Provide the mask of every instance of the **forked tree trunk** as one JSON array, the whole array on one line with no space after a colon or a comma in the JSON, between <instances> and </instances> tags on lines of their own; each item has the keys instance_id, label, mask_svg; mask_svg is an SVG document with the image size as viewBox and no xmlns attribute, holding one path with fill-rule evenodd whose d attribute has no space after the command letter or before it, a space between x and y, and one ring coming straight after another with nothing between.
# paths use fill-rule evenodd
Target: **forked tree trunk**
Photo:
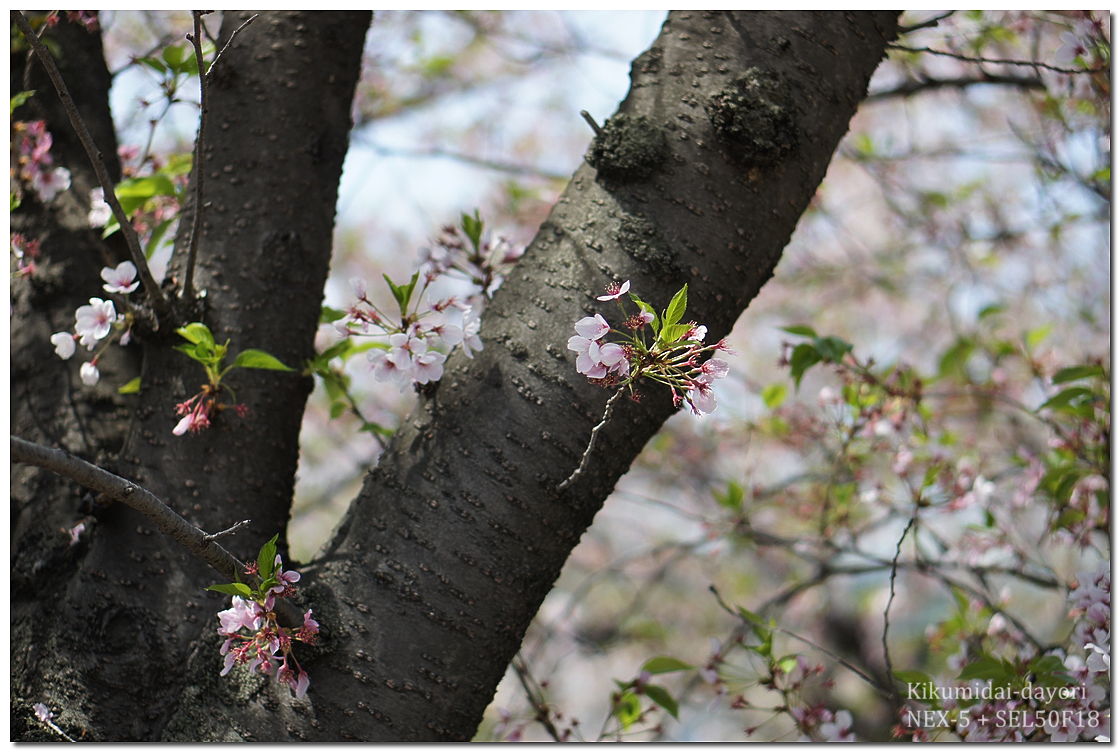
<instances>
[{"instance_id":1,"label":"forked tree trunk","mask_svg":"<svg viewBox=\"0 0 1120 752\"><path fill-rule=\"evenodd\" d=\"M768 277L823 175L896 26L892 13L766 13L672 12L655 44L633 63L631 91L578 171L526 254L487 309L482 332L487 348L473 360L452 356L442 380L424 393L317 560L305 568L300 593L324 626L322 645L302 653L314 683L305 701L261 677L218 676L217 597L200 590L212 577L125 509L100 510L89 542L70 549L56 529L74 518L80 490L24 468L13 477L13 695L19 738L38 734L27 707L41 700L64 709L59 724L95 739L240 740L469 740L536 610L609 491L674 408L666 391L650 389L641 403L620 402L583 474L562 493L555 488L574 468L609 395L577 374L565 346L575 320L595 310L593 296L608 282L629 279L646 299L663 304L683 282L689 282L689 317L708 324L710 341L723 337ZM206 144L205 228L197 287L208 291L199 316L234 347L261 347L296 365L309 356L328 262L335 194L366 18L360 14L264 13L230 47L212 88ZM171 438L172 405L194 390L197 366L169 350L174 338L150 337L133 348L144 354L139 407L104 387L93 402L77 386L76 367L52 359L46 340L96 288L97 265L62 241L45 244L50 263L74 282L50 287L35 278L16 281L13 332L13 432L65 447L140 481L208 531L251 516L254 535L239 535L242 557L287 522L299 424L310 382L267 371L241 380L238 393L254 414L187 438ZM33 233L77 232L64 213L21 209L14 220ZM83 60L82 70L103 66L93 40L72 47L64 25L63 55ZM104 89L81 90L105 126ZM226 13L224 36L245 16ZM136 367L124 356L114 379ZM172 268L181 275L183 242ZM66 127L49 112L54 132Z\"/></svg>"}]
</instances>

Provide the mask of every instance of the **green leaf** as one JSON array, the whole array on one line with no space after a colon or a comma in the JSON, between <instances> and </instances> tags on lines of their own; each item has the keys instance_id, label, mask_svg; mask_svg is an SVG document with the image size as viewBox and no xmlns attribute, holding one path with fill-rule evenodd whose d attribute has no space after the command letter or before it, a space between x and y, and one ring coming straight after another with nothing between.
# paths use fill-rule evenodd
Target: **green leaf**
<instances>
[{"instance_id":1,"label":"green leaf","mask_svg":"<svg viewBox=\"0 0 1120 752\"><path fill-rule=\"evenodd\" d=\"M130 200L140 199L140 203L132 203L133 209L137 208L145 201L156 196L173 196L177 193L174 184L166 175L156 174L150 176L126 179L116 186L115 192L123 207L127 206ZM125 209L130 213L132 209Z\"/></svg>"},{"instance_id":2,"label":"green leaf","mask_svg":"<svg viewBox=\"0 0 1120 752\"><path fill-rule=\"evenodd\" d=\"M1007 662L987 655L983 655L963 668L957 678L962 680L981 679L990 680L993 684L1000 685L1011 684L1018 676L1014 666Z\"/></svg>"},{"instance_id":3,"label":"green leaf","mask_svg":"<svg viewBox=\"0 0 1120 752\"><path fill-rule=\"evenodd\" d=\"M179 67L187 53L186 49L187 45L171 45L164 48L161 55L163 59L171 69L176 69Z\"/></svg>"},{"instance_id":4,"label":"green leaf","mask_svg":"<svg viewBox=\"0 0 1120 752\"><path fill-rule=\"evenodd\" d=\"M324 305L321 309L320 322L321 324L332 323L346 316L346 312L341 310Z\"/></svg>"},{"instance_id":5,"label":"green leaf","mask_svg":"<svg viewBox=\"0 0 1120 752\"><path fill-rule=\"evenodd\" d=\"M675 343L685 336L691 328L688 324L674 324L664 325L664 321L658 339L662 342L669 344Z\"/></svg>"},{"instance_id":6,"label":"green leaf","mask_svg":"<svg viewBox=\"0 0 1120 752\"><path fill-rule=\"evenodd\" d=\"M817 333L813 328L806 325L792 325L785 327L780 327L781 330L791 334L812 338L817 338Z\"/></svg>"},{"instance_id":7,"label":"green leaf","mask_svg":"<svg viewBox=\"0 0 1120 752\"><path fill-rule=\"evenodd\" d=\"M788 389L784 384L778 383L767 385L761 392L761 396L767 408L773 409L783 404L787 397Z\"/></svg>"},{"instance_id":8,"label":"green leaf","mask_svg":"<svg viewBox=\"0 0 1120 752\"><path fill-rule=\"evenodd\" d=\"M984 307L978 312L977 317L978 320L982 320L991 316L996 315L1006 310L1006 306L1000 303L993 303Z\"/></svg>"},{"instance_id":9,"label":"green leaf","mask_svg":"<svg viewBox=\"0 0 1120 752\"><path fill-rule=\"evenodd\" d=\"M166 73L168 70L167 66L160 60L152 57L144 57L138 59L137 62L145 65L162 74Z\"/></svg>"},{"instance_id":10,"label":"green leaf","mask_svg":"<svg viewBox=\"0 0 1120 752\"><path fill-rule=\"evenodd\" d=\"M679 709L676 700L671 696L669 692L662 687L655 685L645 685L644 690L645 694L652 700L663 708L675 718L678 718L678 713Z\"/></svg>"},{"instance_id":11,"label":"green leaf","mask_svg":"<svg viewBox=\"0 0 1120 752\"><path fill-rule=\"evenodd\" d=\"M342 402L335 402L331 404L330 411L330 419L337 419L346 411L347 407L346 403Z\"/></svg>"},{"instance_id":12,"label":"green leaf","mask_svg":"<svg viewBox=\"0 0 1120 752\"><path fill-rule=\"evenodd\" d=\"M1105 370L1099 365L1093 364L1089 365L1074 366L1061 369L1056 373L1052 379L1052 383L1057 384L1088 378L1106 378Z\"/></svg>"},{"instance_id":13,"label":"green leaf","mask_svg":"<svg viewBox=\"0 0 1120 752\"><path fill-rule=\"evenodd\" d=\"M641 715L641 705L640 700L636 694L631 690L627 690L622 693L612 710L612 714L617 717L623 729L625 729L632 725Z\"/></svg>"},{"instance_id":14,"label":"green leaf","mask_svg":"<svg viewBox=\"0 0 1120 752\"><path fill-rule=\"evenodd\" d=\"M1035 328L1025 334L1025 342L1028 350L1032 350L1044 341L1049 335L1052 330L1052 326L1048 324Z\"/></svg>"},{"instance_id":15,"label":"green leaf","mask_svg":"<svg viewBox=\"0 0 1120 752\"><path fill-rule=\"evenodd\" d=\"M831 362L839 363L847 353L854 349L851 344L839 338L831 336L819 337L814 340L813 344L817 351L824 360Z\"/></svg>"},{"instance_id":16,"label":"green leaf","mask_svg":"<svg viewBox=\"0 0 1120 752\"><path fill-rule=\"evenodd\" d=\"M278 533L262 546L258 554L257 561L259 577L263 580L270 578L275 570L276 543L278 539Z\"/></svg>"},{"instance_id":17,"label":"green leaf","mask_svg":"<svg viewBox=\"0 0 1120 752\"><path fill-rule=\"evenodd\" d=\"M659 674L692 669L692 665L683 662L677 659L667 656L659 656L647 660L640 670L654 674Z\"/></svg>"},{"instance_id":18,"label":"green leaf","mask_svg":"<svg viewBox=\"0 0 1120 752\"><path fill-rule=\"evenodd\" d=\"M938 377L956 376L965 381L967 374L965 367L975 348L975 341L963 337L957 339L942 355L939 362L938 371Z\"/></svg>"},{"instance_id":19,"label":"green leaf","mask_svg":"<svg viewBox=\"0 0 1120 752\"><path fill-rule=\"evenodd\" d=\"M268 370L290 371L294 370L287 366L275 357L268 353L262 350L250 348L242 351L238 354L233 364L234 367L248 368Z\"/></svg>"},{"instance_id":20,"label":"green leaf","mask_svg":"<svg viewBox=\"0 0 1120 752\"><path fill-rule=\"evenodd\" d=\"M480 246L482 233L484 224L479 216L477 208L474 213L473 217L466 214L461 214L461 227L464 233L471 242L476 252L479 250Z\"/></svg>"},{"instance_id":21,"label":"green leaf","mask_svg":"<svg viewBox=\"0 0 1120 752\"><path fill-rule=\"evenodd\" d=\"M176 330L183 338L194 344L207 343L212 349L215 343L213 334L205 324L198 322L192 322Z\"/></svg>"},{"instance_id":22,"label":"green leaf","mask_svg":"<svg viewBox=\"0 0 1120 752\"><path fill-rule=\"evenodd\" d=\"M172 217L158 224L152 231L148 241L145 247L145 257L150 260L156 250L158 250L160 243L170 226L177 220L177 217Z\"/></svg>"},{"instance_id":23,"label":"green leaf","mask_svg":"<svg viewBox=\"0 0 1120 752\"><path fill-rule=\"evenodd\" d=\"M671 300L663 315L662 326L663 329L676 324L680 321L685 312L687 304L687 289L688 287L687 282L674 296ZM676 339L668 340L665 341L676 341Z\"/></svg>"},{"instance_id":24,"label":"green leaf","mask_svg":"<svg viewBox=\"0 0 1120 752\"><path fill-rule=\"evenodd\" d=\"M1038 407L1036 412L1045 409L1063 410L1074 405L1081 405L1089 403L1093 401L1095 397L1094 393L1088 388L1079 386L1066 388L1046 401Z\"/></svg>"},{"instance_id":25,"label":"green leaf","mask_svg":"<svg viewBox=\"0 0 1120 752\"><path fill-rule=\"evenodd\" d=\"M715 492L714 496L716 500L720 505L737 512L741 510L743 501L745 496L743 487L738 483L734 481L729 481L727 488L726 493Z\"/></svg>"},{"instance_id":26,"label":"green leaf","mask_svg":"<svg viewBox=\"0 0 1120 752\"><path fill-rule=\"evenodd\" d=\"M816 348L809 344L803 343L796 346L791 353L790 360L791 375L795 383L795 388L799 389L801 379L806 371L812 366L820 362L822 358Z\"/></svg>"},{"instance_id":27,"label":"green leaf","mask_svg":"<svg viewBox=\"0 0 1120 752\"><path fill-rule=\"evenodd\" d=\"M365 422L358 431L372 433L384 437L392 437L395 431L372 422Z\"/></svg>"},{"instance_id":28,"label":"green leaf","mask_svg":"<svg viewBox=\"0 0 1120 752\"><path fill-rule=\"evenodd\" d=\"M25 103L35 94L35 90L26 90L18 93L11 97L10 98L10 116L19 107Z\"/></svg>"},{"instance_id":29,"label":"green leaf","mask_svg":"<svg viewBox=\"0 0 1120 752\"><path fill-rule=\"evenodd\" d=\"M227 584L219 584L208 586L206 590L218 592L234 596L239 596L247 598L251 596L253 591L249 586L243 583L231 583Z\"/></svg>"},{"instance_id":30,"label":"green leaf","mask_svg":"<svg viewBox=\"0 0 1120 752\"><path fill-rule=\"evenodd\" d=\"M137 376L118 388L118 394L132 394L139 393L141 388L141 377Z\"/></svg>"}]
</instances>

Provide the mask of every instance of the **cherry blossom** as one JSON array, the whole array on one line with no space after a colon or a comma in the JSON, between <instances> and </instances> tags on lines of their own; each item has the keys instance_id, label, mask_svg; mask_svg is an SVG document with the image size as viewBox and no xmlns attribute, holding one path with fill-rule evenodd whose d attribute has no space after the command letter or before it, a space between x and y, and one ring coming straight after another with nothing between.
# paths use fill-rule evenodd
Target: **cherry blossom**
<instances>
[{"instance_id":1,"label":"cherry blossom","mask_svg":"<svg viewBox=\"0 0 1120 752\"><path fill-rule=\"evenodd\" d=\"M118 320L113 301L91 298L88 305L79 307L76 311L76 319L75 330L80 337L81 344L91 350L96 346L97 342L108 335L112 326Z\"/></svg>"},{"instance_id":2,"label":"cherry blossom","mask_svg":"<svg viewBox=\"0 0 1120 752\"><path fill-rule=\"evenodd\" d=\"M124 261L114 268L104 267L99 274L105 282L103 288L106 292L128 294L135 290L139 285L136 267L131 261Z\"/></svg>"},{"instance_id":3,"label":"cherry blossom","mask_svg":"<svg viewBox=\"0 0 1120 752\"><path fill-rule=\"evenodd\" d=\"M104 199L104 190L101 186L91 190L89 195L90 207L87 217L87 220L91 228L104 227L113 216L111 207Z\"/></svg>"},{"instance_id":4,"label":"cherry blossom","mask_svg":"<svg viewBox=\"0 0 1120 752\"><path fill-rule=\"evenodd\" d=\"M613 283L607 286L605 295L598 296L596 300L603 301L608 301L617 299L629 291L631 284L629 279L621 284Z\"/></svg>"},{"instance_id":5,"label":"cherry blossom","mask_svg":"<svg viewBox=\"0 0 1120 752\"><path fill-rule=\"evenodd\" d=\"M93 386L98 383L100 376L99 370L96 365L95 361L90 361L82 364L79 372L80 380L87 386Z\"/></svg>"},{"instance_id":6,"label":"cherry blossom","mask_svg":"<svg viewBox=\"0 0 1120 752\"><path fill-rule=\"evenodd\" d=\"M468 308L463 316L463 333L462 348L465 355L469 358L473 358L472 351L481 351L484 347L479 335L481 323L478 313L472 308Z\"/></svg>"},{"instance_id":7,"label":"cherry blossom","mask_svg":"<svg viewBox=\"0 0 1120 752\"><path fill-rule=\"evenodd\" d=\"M59 332L51 335L50 342L54 345L56 355L61 359L66 360L72 357L76 350L75 339L73 335L67 332Z\"/></svg>"},{"instance_id":8,"label":"cherry blossom","mask_svg":"<svg viewBox=\"0 0 1120 752\"><path fill-rule=\"evenodd\" d=\"M833 720L821 724L819 730L822 738L828 741L855 742L855 737L851 729L853 721L850 711L842 710L834 714Z\"/></svg>"},{"instance_id":9,"label":"cherry blossom","mask_svg":"<svg viewBox=\"0 0 1120 752\"><path fill-rule=\"evenodd\" d=\"M57 194L68 189L71 182L70 171L62 167L58 167L50 170L36 172L32 180L32 185L43 202L51 202Z\"/></svg>"}]
</instances>

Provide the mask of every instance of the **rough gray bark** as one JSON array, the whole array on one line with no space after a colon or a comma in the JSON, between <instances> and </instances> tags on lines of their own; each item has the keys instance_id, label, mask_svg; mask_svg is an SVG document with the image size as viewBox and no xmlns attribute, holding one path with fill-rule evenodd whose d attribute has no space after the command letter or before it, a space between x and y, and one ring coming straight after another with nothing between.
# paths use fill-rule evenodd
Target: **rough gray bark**
<instances>
[{"instance_id":1,"label":"rough gray bark","mask_svg":"<svg viewBox=\"0 0 1120 752\"><path fill-rule=\"evenodd\" d=\"M174 682L173 711L136 728L167 740L422 740L470 739L527 625L608 492L673 409L667 393L651 389L642 404L620 403L578 482L562 493L554 490L576 465L609 394L586 383L563 348L576 319L595 310L593 297L608 281L630 279L647 300L663 304L682 282L690 282L689 315L709 326L709 338L723 336L772 271L894 32L894 14L673 12L654 46L633 63L631 91L485 317L486 350L471 361L456 355L438 384L425 393L300 587L324 626L323 644L303 658L314 680L305 702L259 676L220 678L212 604L199 596L193 568L141 581L159 591L159 624L174 625L189 598L201 629L186 669L188 681ZM271 222L260 217L263 207L224 202L266 194L282 176L312 174L304 156L289 145L243 143L227 151L224 140L212 142L208 192L223 178L232 192L210 210L201 287L210 289L205 320L235 345L264 347L293 362L306 355L316 315L300 309L301 322L275 327L267 300L285 295L313 264L304 263L311 230L268 235L278 218L290 218L269 206ZM191 484L202 484L194 514L213 528L244 516L243 504L255 505L253 513L283 523L291 479L256 473L261 461L277 462L276 468L295 459L278 434L297 428L306 386L281 386L276 376L243 387L256 400L266 391L291 388L297 406L264 402L247 424L171 444L169 425L157 418L184 374L160 346L145 346L145 401L123 456L122 475L133 474L167 499L182 498ZM252 132L253 107L248 101L273 75L289 79L291 62L257 59L272 47L233 60L227 99L212 88L211 134ZM92 546L111 562L147 538L130 534L133 522L101 520ZM26 667L12 695L35 703L57 684L31 680ZM160 647L180 656L196 635L171 635ZM136 586L114 590L123 603L137 602ZM78 674L73 690L96 686L90 673ZM32 599L19 606L36 617L44 608ZM113 585L89 580L82 588L103 591ZM276 35L300 33L298 26L276 26ZM109 726L96 724L98 738L114 738ZM292 325L307 338L294 345L289 338ZM268 158L283 150L288 161L270 166ZM256 420L269 421L268 434L251 426ZM139 656L131 672L157 657ZM316 307L323 277L313 278ZM293 123L293 138L309 124Z\"/></svg>"}]
</instances>

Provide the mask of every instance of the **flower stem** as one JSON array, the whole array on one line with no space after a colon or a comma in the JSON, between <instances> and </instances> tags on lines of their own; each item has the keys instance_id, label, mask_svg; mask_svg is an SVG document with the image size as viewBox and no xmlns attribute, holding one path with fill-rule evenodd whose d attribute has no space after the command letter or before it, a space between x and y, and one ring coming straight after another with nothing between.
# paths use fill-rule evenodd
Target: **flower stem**
<instances>
[{"instance_id":1,"label":"flower stem","mask_svg":"<svg viewBox=\"0 0 1120 752\"><path fill-rule=\"evenodd\" d=\"M557 487L557 491L562 491L572 484L582 473L586 467L597 438L598 434L608 421L613 410L614 406L625 390L620 387L607 401L601 421L592 429L588 444L584 451L577 469L561 483Z\"/></svg>"}]
</instances>

